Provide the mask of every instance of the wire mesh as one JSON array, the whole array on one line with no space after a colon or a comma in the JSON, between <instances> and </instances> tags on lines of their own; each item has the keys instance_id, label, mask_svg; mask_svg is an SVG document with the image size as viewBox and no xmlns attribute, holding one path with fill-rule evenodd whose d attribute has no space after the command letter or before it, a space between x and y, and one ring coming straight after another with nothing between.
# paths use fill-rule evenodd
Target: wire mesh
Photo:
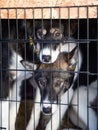
<instances>
[{"instance_id":1,"label":"wire mesh","mask_svg":"<svg viewBox=\"0 0 98 130\"><path fill-rule=\"evenodd\" d=\"M3 130L32 130L42 130L73 129L77 129L96 130L98 129L98 86L98 66L97 60L98 56L98 15L98 5L94 6L88 6L60 7L45 7L13 8L0 8L0 129ZM74 97L70 97L71 95L69 90L70 88L62 90L62 87L58 93L54 91L60 88L54 88L54 80L58 78L59 81L57 86L60 87L63 73L65 74L64 81L64 87L68 83L72 87ZM77 61L70 61L70 56L71 48L74 44L74 42L77 47ZM78 69L73 71L67 68L76 66L76 64ZM57 104L58 111L52 114L52 108L54 109ZM84 110L83 112L85 119L80 119L82 118L81 113L82 113L81 109ZM68 92L65 100L63 98L63 94ZM81 86L85 88L85 92L79 89ZM63 53L68 55L64 61ZM48 106L48 110L44 109L44 106ZM81 69L79 64L82 59ZM72 78L77 74L77 79ZM43 103L48 97L48 102ZM66 106L64 111L63 110L63 106ZM75 112L71 111L72 107ZM52 58L56 58L52 62ZM73 66L72 62L76 62ZM95 84L91 85L95 80ZM81 58L79 55L81 51ZM37 69L34 68L36 64ZM42 86L46 87L45 90ZM47 79L48 83L45 83ZM48 53L47 47L49 49ZM72 76L70 81L70 76ZM57 77L55 78L55 74ZM73 98L76 96L77 98ZM75 99L75 103L73 100ZM82 99L81 94L83 97Z\"/></svg>"}]
</instances>

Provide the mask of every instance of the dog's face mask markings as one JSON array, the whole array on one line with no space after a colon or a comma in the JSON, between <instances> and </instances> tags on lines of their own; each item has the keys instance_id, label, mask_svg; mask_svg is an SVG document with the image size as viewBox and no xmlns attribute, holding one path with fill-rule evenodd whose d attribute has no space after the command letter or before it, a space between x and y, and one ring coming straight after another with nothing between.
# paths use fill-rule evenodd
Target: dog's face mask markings
<instances>
[{"instance_id":1,"label":"dog's face mask markings","mask_svg":"<svg viewBox=\"0 0 98 130\"><path fill-rule=\"evenodd\" d=\"M60 43L60 40L62 40L64 36L63 33L64 33L63 30L63 25L60 29L59 25L58 27L54 27L46 29L45 27L41 28L39 28L36 32L37 39L42 40L44 40L40 43L39 41L38 43L40 47L40 49L39 58L42 63L52 63L56 60L59 53L60 53L58 47ZM55 40L57 43L54 43Z\"/></svg>"},{"instance_id":2,"label":"dog's face mask markings","mask_svg":"<svg viewBox=\"0 0 98 130\"><path fill-rule=\"evenodd\" d=\"M69 53L63 53L59 55L56 61L52 64L41 64L39 68L41 70L39 76L36 78L40 80L40 82L38 82L39 88L40 86L41 94L41 109L44 114L53 114L56 110L59 104L64 93L71 87L74 77L74 73L73 73L75 70L77 62L77 47L76 47Z\"/></svg>"},{"instance_id":3,"label":"dog's face mask markings","mask_svg":"<svg viewBox=\"0 0 98 130\"><path fill-rule=\"evenodd\" d=\"M61 102L63 94L65 94L67 90L71 87L74 77L74 72L76 67L77 61L77 47L76 47L69 53L63 53L59 54L59 55L56 61L52 64L44 64L42 63L39 67L39 69L35 72L34 77L40 89L41 95L41 111L45 114L53 114L56 110L58 106L59 103ZM29 66L31 66L30 68L32 67L30 63L28 66L27 64L28 62L27 63L23 65L27 65L27 67L26 68Z\"/></svg>"},{"instance_id":4,"label":"dog's face mask markings","mask_svg":"<svg viewBox=\"0 0 98 130\"><path fill-rule=\"evenodd\" d=\"M73 39L69 38L66 37L65 39L64 34L64 28L62 24L61 23L61 27L60 28L58 24L58 26L48 27L49 28L43 26L43 27L37 29L36 33L36 37L39 41L37 44L39 44L40 47L39 52L39 58L41 62L46 64L53 63L55 62L58 56L61 52L70 52L76 45L75 41ZM71 44L70 40L74 41ZM40 40L41 40L43 41L40 42Z\"/></svg>"},{"instance_id":5,"label":"dog's face mask markings","mask_svg":"<svg viewBox=\"0 0 98 130\"><path fill-rule=\"evenodd\" d=\"M57 104L59 104L61 100L61 96L69 89L71 85L73 80L74 74L73 74L66 72L62 72L62 69L61 72L57 72L56 70L56 72L52 71L48 72L46 69L47 72L42 72L42 75L39 76L42 77L38 79L38 85L40 89L41 93L41 111L45 114L52 114L56 111L57 107ZM43 76L44 75L46 76Z\"/></svg>"}]
</instances>

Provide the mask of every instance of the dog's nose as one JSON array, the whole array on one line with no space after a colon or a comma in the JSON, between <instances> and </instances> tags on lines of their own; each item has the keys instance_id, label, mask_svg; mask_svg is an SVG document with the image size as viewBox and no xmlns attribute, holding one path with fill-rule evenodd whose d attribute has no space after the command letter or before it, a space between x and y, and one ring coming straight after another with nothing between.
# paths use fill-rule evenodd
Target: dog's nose
<instances>
[{"instance_id":1,"label":"dog's nose","mask_svg":"<svg viewBox=\"0 0 98 130\"><path fill-rule=\"evenodd\" d=\"M52 110L51 107L43 107L43 113L47 114L51 114Z\"/></svg>"},{"instance_id":2,"label":"dog's nose","mask_svg":"<svg viewBox=\"0 0 98 130\"><path fill-rule=\"evenodd\" d=\"M42 58L43 62L50 62L51 58L51 56L49 55L42 55Z\"/></svg>"}]
</instances>

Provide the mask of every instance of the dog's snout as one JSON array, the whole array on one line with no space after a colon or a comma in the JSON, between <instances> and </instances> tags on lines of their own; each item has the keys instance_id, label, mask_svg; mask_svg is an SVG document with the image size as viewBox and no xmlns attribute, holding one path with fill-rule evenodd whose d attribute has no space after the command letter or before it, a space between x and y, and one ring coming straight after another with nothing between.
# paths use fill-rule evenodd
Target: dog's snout
<instances>
[{"instance_id":1,"label":"dog's snout","mask_svg":"<svg viewBox=\"0 0 98 130\"><path fill-rule=\"evenodd\" d=\"M51 58L51 56L49 55L42 55L42 60L45 62L50 62Z\"/></svg>"},{"instance_id":2,"label":"dog's snout","mask_svg":"<svg viewBox=\"0 0 98 130\"><path fill-rule=\"evenodd\" d=\"M51 107L43 107L43 113L46 114L51 114L52 110Z\"/></svg>"}]
</instances>

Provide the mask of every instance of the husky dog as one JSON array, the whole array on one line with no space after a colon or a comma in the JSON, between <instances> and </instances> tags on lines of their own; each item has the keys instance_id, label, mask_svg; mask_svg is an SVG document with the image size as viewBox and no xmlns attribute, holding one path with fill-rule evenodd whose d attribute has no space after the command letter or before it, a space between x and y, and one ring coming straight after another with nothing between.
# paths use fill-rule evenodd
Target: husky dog
<instances>
[{"instance_id":1,"label":"husky dog","mask_svg":"<svg viewBox=\"0 0 98 130\"><path fill-rule=\"evenodd\" d=\"M78 49L76 46L71 52L67 53L64 52L60 53L58 57L54 63L50 64L43 64L42 62L34 76L37 83L40 89L41 95L41 110L43 114L47 116L48 115L51 117L45 128L45 130L51 130L49 129L57 130L60 126L60 124L65 113L70 103L73 93L73 87L72 89L75 79L76 81L77 76L76 72L79 71L81 64L81 55L80 50L78 53ZM27 63L25 64L28 68L29 64L28 62L28 66Z\"/></svg>"},{"instance_id":2,"label":"husky dog","mask_svg":"<svg viewBox=\"0 0 98 130\"><path fill-rule=\"evenodd\" d=\"M9 87L9 95L5 98L1 100L0 101L0 129L4 129L3 128L7 130L15 130L15 123L16 117L19 107L21 99L21 97L20 93L22 81L25 79L27 79L31 77L31 74L29 73L23 72L25 73L20 73L22 74L18 77L17 78L14 82L13 80L13 86L12 84L10 89Z\"/></svg>"},{"instance_id":3,"label":"husky dog","mask_svg":"<svg viewBox=\"0 0 98 130\"><path fill-rule=\"evenodd\" d=\"M22 95L20 95L20 88L21 84L24 79L28 79L31 75L32 76L31 74L26 72L24 67L23 66L20 62L22 59L26 59L31 60L29 59L33 57L33 47L29 45L29 43L25 45L25 43L19 42L20 43L14 42L10 42L8 41L9 39L12 40L17 37L18 38L23 38L24 34L23 33L23 29L21 28L22 24L19 25L19 30L21 35L16 35L15 27L16 27L15 21L12 21L14 20L7 22L9 21L3 20L5 21L1 21L2 25L2 30L0 30L0 34L2 35L2 42L0 46L1 51L0 58L0 68L2 71L0 75L0 129L4 128L7 130L12 129L10 130L14 130L15 126L15 120L19 106L19 103L21 99ZM11 26L10 31L6 31L5 33L5 28L7 29ZM36 69L36 65L33 65L34 69ZM30 56L30 53L32 53L32 56ZM8 24L9 22L9 27L7 26ZM9 34L7 33L9 32ZM18 29L18 26L17 27ZM25 55L26 54L28 55Z\"/></svg>"},{"instance_id":4,"label":"husky dog","mask_svg":"<svg viewBox=\"0 0 98 130\"><path fill-rule=\"evenodd\" d=\"M47 64L55 62L55 61L60 53L63 52L69 52L76 46L76 42L74 41L73 43L73 38L71 37L74 32L76 26L76 22L74 21L71 22L71 25L69 25L71 30L70 31L70 35L69 37L68 30L68 23L64 22L66 23L62 22L53 20L51 24L51 20L49 24L49 21L45 21L44 23L44 20L41 27L39 24L36 30L36 34L35 34L37 39L40 40L37 43L38 46L39 44L39 50L40 48L39 54L39 58L42 63L46 63Z\"/></svg>"},{"instance_id":5,"label":"husky dog","mask_svg":"<svg viewBox=\"0 0 98 130\"><path fill-rule=\"evenodd\" d=\"M0 57L0 68L2 69L2 73L0 79L1 77L0 92L0 98L6 98L9 94L9 92L8 83L15 79L20 75L22 71L20 70L24 70L24 68L21 64L20 61L24 59L27 60L32 61L32 63L35 56L36 58L36 54L34 54L34 47L35 46L31 45L30 41L21 41L22 39L26 40L25 35L26 35L25 32L26 27L23 26L24 21L18 21L19 25L18 23L16 27L16 21L12 20L8 21L6 20L2 20L1 23L2 23L1 25L2 27L0 29L2 28L2 30L0 30L0 32L2 36L2 43L0 45L1 52ZM31 33L29 34L28 30L27 32L27 37L28 39L30 35L31 37ZM37 62L37 59L35 58L36 59L35 61ZM21 40L19 41L17 41L17 40ZM6 32L5 30L6 27ZM15 43L15 39L16 41ZM6 82L3 82L4 81Z\"/></svg>"},{"instance_id":6,"label":"husky dog","mask_svg":"<svg viewBox=\"0 0 98 130\"><path fill-rule=\"evenodd\" d=\"M97 126L98 126L97 121L97 107L98 103L97 102L98 86L98 82L97 80L93 82L88 86L81 86L76 89L73 95L73 97L71 102L71 106L69 114L70 115L70 119L72 122L72 123L81 128L83 129L81 130L96 130L98 129Z\"/></svg>"},{"instance_id":7,"label":"husky dog","mask_svg":"<svg viewBox=\"0 0 98 130\"><path fill-rule=\"evenodd\" d=\"M20 109L19 108L22 101L27 100L28 100L28 98L32 99L32 103L31 104L33 105L33 109L31 114L32 116L30 117L31 119L29 123L27 124L25 124L25 120L24 118L24 123L22 122L24 126L23 128L27 130L35 129L37 125L39 120L38 119L39 115L40 117L40 102L41 100L39 86L38 88L36 82L34 82L32 75L33 74L28 71L24 71L24 69L19 76L14 80L11 86L11 88L9 88L9 96L8 94L7 98L1 100L0 103L0 129L13 130L19 130L20 128L21 118L18 118L18 116L20 117L19 113ZM31 93L29 92L31 94L30 96L27 92L27 88L28 90L31 85L32 89ZM36 64L35 67L33 63L33 66L30 64L30 68L32 66L32 72L34 68L35 70L36 68ZM28 84L29 82L29 86ZM17 121L18 119L18 123Z\"/></svg>"},{"instance_id":8,"label":"husky dog","mask_svg":"<svg viewBox=\"0 0 98 130\"><path fill-rule=\"evenodd\" d=\"M22 98L20 104L18 113L16 119L15 127L16 129L14 130L32 130L36 129L37 126L39 121L40 113L40 105L41 97L39 88L36 82L35 81L33 76L32 75L29 79L25 79L22 83L21 87L22 89L21 88L21 93L25 93L23 94L25 95L21 94L22 96Z\"/></svg>"}]
</instances>

